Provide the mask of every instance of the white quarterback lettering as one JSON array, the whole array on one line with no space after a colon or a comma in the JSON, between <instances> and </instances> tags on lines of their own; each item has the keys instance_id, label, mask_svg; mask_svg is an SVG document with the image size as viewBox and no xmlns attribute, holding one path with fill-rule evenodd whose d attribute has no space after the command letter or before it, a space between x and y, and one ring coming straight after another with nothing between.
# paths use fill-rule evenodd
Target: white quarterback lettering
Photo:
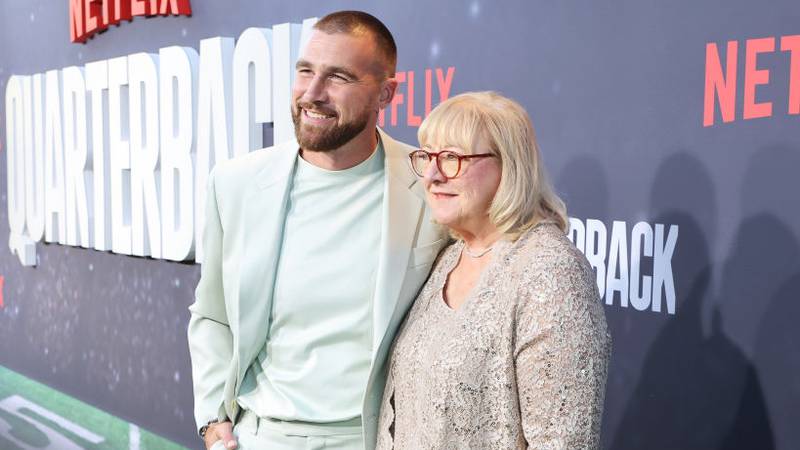
<instances>
[{"instance_id":1,"label":"white quarterback lettering","mask_svg":"<svg viewBox=\"0 0 800 450\"><path fill-rule=\"evenodd\" d=\"M639 311L662 312L662 303L666 308L666 314L675 315L676 295L672 267L672 260L679 233L679 225L652 224L641 222L634 224L629 233L627 223L623 221L612 221L610 238L606 226L601 220L570 218L569 239L584 253L595 272L599 293L607 305L619 304L623 309L630 306ZM646 266L650 266L650 270L644 270Z\"/></svg>"},{"instance_id":2,"label":"white quarterback lettering","mask_svg":"<svg viewBox=\"0 0 800 450\"><path fill-rule=\"evenodd\" d=\"M41 241L159 259L201 262L206 180L213 165L263 146L264 124L272 124L274 145L293 138L290 98L296 60L317 19L309 18L301 24L279 23L270 28L248 28L238 38L217 37L201 40L198 51L188 47L164 47L157 54L137 53L31 75L11 75L5 90L9 247L25 266L36 266L36 243Z\"/></svg>"}]
</instances>

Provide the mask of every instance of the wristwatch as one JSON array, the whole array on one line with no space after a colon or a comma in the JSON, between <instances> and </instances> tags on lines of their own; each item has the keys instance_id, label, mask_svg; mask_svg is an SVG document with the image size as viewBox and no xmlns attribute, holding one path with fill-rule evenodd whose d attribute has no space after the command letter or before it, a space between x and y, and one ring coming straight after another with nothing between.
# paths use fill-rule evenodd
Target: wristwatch
<instances>
[{"instance_id":1,"label":"wristwatch","mask_svg":"<svg viewBox=\"0 0 800 450\"><path fill-rule=\"evenodd\" d=\"M219 419L213 419L208 422L199 429L198 433L201 438L205 438L205 436L209 428L212 424L219 423Z\"/></svg>"}]
</instances>

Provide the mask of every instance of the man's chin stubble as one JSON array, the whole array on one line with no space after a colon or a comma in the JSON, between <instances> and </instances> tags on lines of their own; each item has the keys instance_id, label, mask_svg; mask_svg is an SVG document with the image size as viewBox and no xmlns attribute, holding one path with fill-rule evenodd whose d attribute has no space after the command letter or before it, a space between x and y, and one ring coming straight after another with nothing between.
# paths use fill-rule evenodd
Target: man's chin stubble
<instances>
[{"instance_id":1,"label":"man's chin stubble","mask_svg":"<svg viewBox=\"0 0 800 450\"><path fill-rule=\"evenodd\" d=\"M295 133L299 146L305 150L321 152L329 152L334 151L348 143L358 135L366 126L366 122L355 126L351 124L345 127L339 126L335 126L331 129L323 131L311 132L304 130L303 124L295 116ZM315 136L309 139L309 135Z\"/></svg>"}]
</instances>

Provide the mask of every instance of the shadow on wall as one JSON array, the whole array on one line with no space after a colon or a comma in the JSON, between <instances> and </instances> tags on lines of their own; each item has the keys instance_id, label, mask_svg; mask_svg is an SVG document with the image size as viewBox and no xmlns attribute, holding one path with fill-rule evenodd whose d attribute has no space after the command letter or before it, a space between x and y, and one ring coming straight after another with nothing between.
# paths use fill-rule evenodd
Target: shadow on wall
<instances>
[{"instance_id":1,"label":"shadow on wall","mask_svg":"<svg viewBox=\"0 0 800 450\"><path fill-rule=\"evenodd\" d=\"M716 230L717 216L713 185L709 174L701 162L687 153L679 153L665 161L659 168L651 194L654 222L679 224L681 245L676 248L673 266L679 300L678 313L670 319L656 337L645 358L640 378L625 409L612 441L611 449L673 449L680 450L703 449L775 449L773 434L758 373L748 357L723 331L723 320L728 312L727 299L723 296L716 299L713 290L709 239L713 239ZM721 284L747 283L748 274L738 272L734 274L726 272ZM743 238L759 240L752 235Z\"/></svg>"},{"instance_id":2,"label":"shadow on wall","mask_svg":"<svg viewBox=\"0 0 800 450\"><path fill-rule=\"evenodd\" d=\"M797 176L797 170L800 165L800 149L777 145L761 149L752 156L742 179L741 190L741 207L744 218L734 237L734 245L724 267L724 282L720 288L725 306L724 325L729 334L743 334L743 344L747 353L751 355L762 382L769 423L774 433L775 448L792 449L800 448L800 373L800 332L796 323L800 315L800 231L796 219L800 206L798 199L800 180Z\"/></svg>"},{"instance_id":3,"label":"shadow on wall","mask_svg":"<svg viewBox=\"0 0 800 450\"><path fill-rule=\"evenodd\" d=\"M592 218L604 220L607 218L609 197L608 182L602 163L598 158L590 155L583 155L568 162L554 181L556 191L566 204L569 216L584 218Z\"/></svg>"}]
</instances>

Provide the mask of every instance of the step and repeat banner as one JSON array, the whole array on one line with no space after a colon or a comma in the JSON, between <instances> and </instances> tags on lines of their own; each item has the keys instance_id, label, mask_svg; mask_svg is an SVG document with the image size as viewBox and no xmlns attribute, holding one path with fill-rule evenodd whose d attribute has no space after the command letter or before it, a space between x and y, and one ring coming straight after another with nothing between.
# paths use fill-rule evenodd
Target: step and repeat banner
<instances>
[{"instance_id":1,"label":"step and repeat banner","mask_svg":"<svg viewBox=\"0 0 800 450\"><path fill-rule=\"evenodd\" d=\"M11 0L0 3L0 238L9 245L0 248L0 449L201 448L192 418L191 372L185 331L203 252L200 244L206 177L216 162L288 139L293 133L289 111L294 62L316 19L338 9L362 9L385 21L398 42L398 94L381 115L381 126L394 137L415 144L417 127L436 103L467 90L496 90L521 102L531 114L552 180L569 207L571 239L593 265L614 343L603 420L603 444L608 449L800 449L800 201L800 5L787 0L763 4L741 0L580 2L457 0L431 2L413 1Z\"/></svg>"}]
</instances>

